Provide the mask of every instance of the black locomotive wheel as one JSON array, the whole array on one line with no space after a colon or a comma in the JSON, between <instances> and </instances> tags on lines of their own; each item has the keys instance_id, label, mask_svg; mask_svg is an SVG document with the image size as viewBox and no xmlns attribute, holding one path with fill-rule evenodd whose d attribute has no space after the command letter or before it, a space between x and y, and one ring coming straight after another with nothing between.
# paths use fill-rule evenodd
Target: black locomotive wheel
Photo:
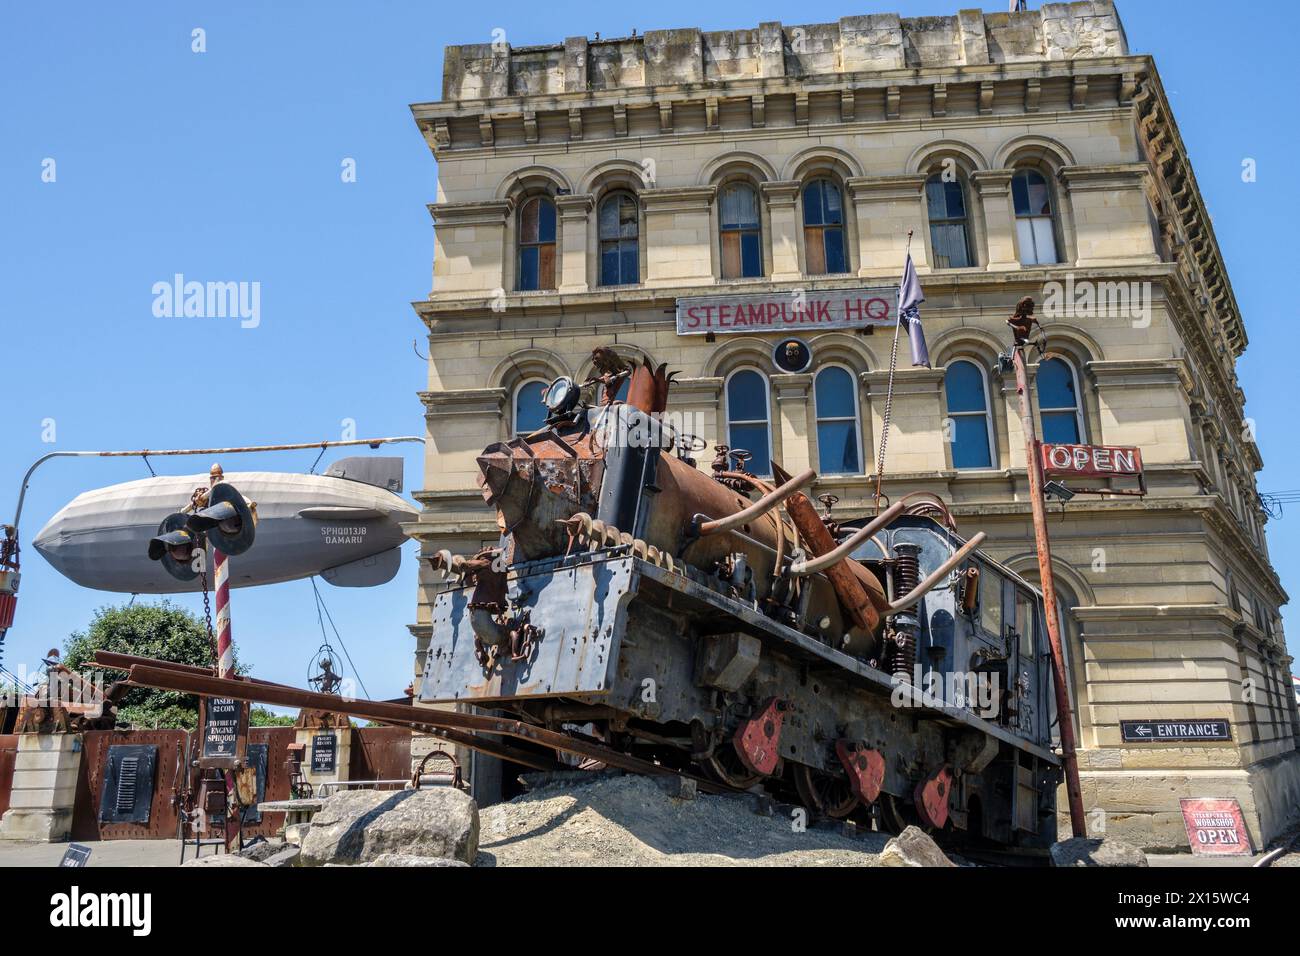
<instances>
[{"instance_id":1,"label":"black locomotive wheel","mask_svg":"<svg viewBox=\"0 0 1300 956\"><path fill-rule=\"evenodd\" d=\"M793 767L793 782L801 800L807 808L832 819L845 819L859 806L859 800L852 792L847 780L798 764Z\"/></svg>"},{"instance_id":2,"label":"black locomotive wheel","mask_svg":"<svg viewBox=\"0 0 1300 956\"><path fill-rule=\"evenodd\" d=\"M926 833L934 833L934 828L923 823L916 812L914 806L891 794L882 792L879 803L882 821L888 830L896 834L900 833L909 826L914 826Z\"/></svg>"},{"instance_id":3,"label":"black locomotive wheel","mask_svg":"<svg viewBox=\"0 0 1300 956\"><path fill-rule=\"evenodd\" d=\"M754 773L744 766L730 742L723 742L703 763L705 767L719 782L740 790L747 790L759 783L763 778L761 774Z\"/></svg>"}]
</instances>

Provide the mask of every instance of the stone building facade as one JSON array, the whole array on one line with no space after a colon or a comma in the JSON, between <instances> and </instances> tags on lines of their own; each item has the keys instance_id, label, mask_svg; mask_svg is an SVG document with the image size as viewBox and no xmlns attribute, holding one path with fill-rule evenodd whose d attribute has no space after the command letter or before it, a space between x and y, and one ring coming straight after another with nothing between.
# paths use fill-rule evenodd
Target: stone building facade
<instances>
[{"instance_id":1,"label":"stone building facade","mask_svg":"<svg viewBox=\"0 0 1300 956\"><path fill-rule=\"evenodd\" d=\"M475 550L498 535L474 483L477 451L526 423L542 381L590 373L590 348L600 343L679 371L670 408L692 414L709 446L766 432L771 456L793 472L812 464L845 518L871 508L893 331L800 330L813 364L786 373L772 363L779 331L678 335L673 312L679 298L736 293L783 295L897 286L908 241L927 299L922 309L933 368L912 367L904 346L896 378L883 486L892 498L922 488L948 500L965 533L989 532L988 552L1031 580L1037 578L1022 432L1013 377L998 371L997 354L1009 344L1005 320L1022 295L1038 299L1050 350L1031 370L1045 437L1142 449L1147 497L1080 497L1050 509L1058 585L1069 608L1069 661L1090 826L1150 846L1185 846L1180 797L1237 797L1258 844L1295 818L1300 798L1299 726L1278 608L1288 599L1269 560L1255 474L1261 467L1234 364L1248 342L1213 228L1152 57L1130 52L1118 12L1108 0L1087 0L1022 12L901 19L893 14L847 17L836 23L703 32L691 28L519 49L503 43L447 47L441 100L411 107L438 165L432 293L413 305L428 329L427 452L422 516L410 529L425 549ZM1232 740L1180 744L1124 742L1121 719L1227 719ZM415 639L417 672L429 637L429 605L439 583L423 561Z\"/></svg>"}]
</instances>

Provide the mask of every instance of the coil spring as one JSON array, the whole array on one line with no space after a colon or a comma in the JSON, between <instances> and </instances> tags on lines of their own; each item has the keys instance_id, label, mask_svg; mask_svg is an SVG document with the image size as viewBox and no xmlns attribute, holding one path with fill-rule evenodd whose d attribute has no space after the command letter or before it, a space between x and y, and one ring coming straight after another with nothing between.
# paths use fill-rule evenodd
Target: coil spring
<instances>
[{"instance_id":1,"label":"coil spring","mask_svg":"<svg viewBox=\"0 0 1300 956\"><path fill-rule=\"evenodd\" d=\"M901 598L916 588L920 584L919 546L912 544L897 544L895 548L895 565L894 569L895 591L895 598Z\"/></svg>"},{"instance_id":2,"label":"coil spring","mask_svg":"<svg viewBox=\"0 0 1300 956\"><path fill-rule=\"evenodd\" d=\"M920 583L919 546L914 544L897 544L895 548L894 581L895 598L900 598L914 590ZM894 649L890 670L893 675L910 681L916 658L916 626L912 623L897 623L894 632Z\"/></svg>"}]
</instances>

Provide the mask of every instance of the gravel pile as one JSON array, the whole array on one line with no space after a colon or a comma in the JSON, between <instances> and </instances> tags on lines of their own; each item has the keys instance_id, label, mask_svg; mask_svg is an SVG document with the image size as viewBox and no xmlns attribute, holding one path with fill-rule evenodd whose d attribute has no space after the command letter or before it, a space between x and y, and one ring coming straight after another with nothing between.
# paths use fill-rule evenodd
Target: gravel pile
<instances>
[{"instance_id":1,"label":"gravel pile","mask_svg":"<svg viewBox=\"0 0 1300 956\"><path fill-rule=\"evenodd\" d=\"M810 826L800 832L792 818L793 808L777 805L770 817L755 813L756 799L748 795L729 796L699 795L690 800L671 796L659 782L636 775L575 774L547 783L508 802L481 809L478 866L701 866L874 866L889 836L872 832L848 837L837 829Z\"/></svg>"}]
</instances>

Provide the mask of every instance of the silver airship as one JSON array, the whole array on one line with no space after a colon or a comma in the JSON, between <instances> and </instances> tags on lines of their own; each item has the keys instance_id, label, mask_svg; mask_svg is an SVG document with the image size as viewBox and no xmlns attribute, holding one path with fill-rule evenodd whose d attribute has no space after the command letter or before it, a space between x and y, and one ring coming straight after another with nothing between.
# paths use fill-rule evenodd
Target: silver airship
<instances>
[{"instance_id":1,"label":"silver airship","mask_svg":"<svg viewBox=\"0 0 1300 956\"><path fill-rule=\"evenodd\" d=\"M316 575L338 587L369 587L392 580L400 566L400 547L407 539L400 525L417 519L420 509L401 497L403 458L342 458L321 475L268 472L229 472L224 479L257 507L256 545L228 562L232 588L284 582ZM208 486L208 474L161 476L114 485L81 494L54 515L33 541L34 547L59 573L85 588L124 593L159 594L200 591L201 581L179 581L148 555L148 546L163 519L187 505L195 488Z\"/></svg>"}]
</instances>

